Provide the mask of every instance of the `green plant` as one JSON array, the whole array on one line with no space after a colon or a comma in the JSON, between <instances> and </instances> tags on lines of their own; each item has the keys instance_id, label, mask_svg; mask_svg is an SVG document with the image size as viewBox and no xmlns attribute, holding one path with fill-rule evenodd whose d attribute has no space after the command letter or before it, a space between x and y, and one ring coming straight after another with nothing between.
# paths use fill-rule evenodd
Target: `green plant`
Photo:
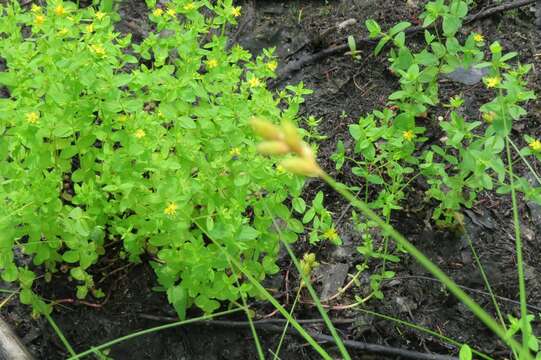
<instances>
[{"instance_id":1,"label":"green plant","mask_svg":"<svg viewBox=\"0 0 541 360\"><path fill-rule=\"evenodd\" d=\"M285 172L277 176L274 162L257 156L248 120L256 114L277 120L294 120L306 90L301 85L288 87L275 96L265 88L264 81L273 76L277 65L271 49L256 58L238 46L228 49L225 27L236 22L241 10L229 0L222 2L174 0L165 7L148 0L150 16L156 27L140 44L114 31L114 21L120 19L108 3L81 9L71 2L49 1L46 6L26 11L16 2L0 6L0 51L8 66L0 75L0 86L6 86L10 96L0 100L0 133L5 141L0 142L0 200L0 272L5 281L18 281L21 287L20 301L33 306L36 313L48 313L50 309L33 290L36 274L33 268L17 264L16 253L31 258L34 266L43 266L45 279L51 281L59 270L68 271L80 298L103 295L92 276L92 267L112 244L121 244L119 256L138 263L142 254L150 255L158 281L182 319L187 308L194 304L209 314L220 307L220 301L234 301L261 294L239 273L236 277L215 243L209 242L207 232L258 280L279 270L275 263L281 242L273 221L281 219L281 237L292 243L304 229L285 204L290 194L298 198L304 181ZM313 227L331 226L326 217ZM200 220L203 230L193 224Z\"/></svg>"},{"instance_id":2,"label":"green plant","mask_svg":"<svg viewBox=\"0 0 541 360\"><path fill-rule=\"evenodd\" d=\"M494 189L501 194L511 193L513 207L521 313L520 328L522 335L522 349L510 343L515 355L529 359L528 348L534 352L536 341L527 320L526 298L516 191L520 191L525 198L541 203L541 187L514 173L510 148L511 144L538 182L539 178L526 157L540 158L541 142L529 136L524 136L528 145L520 150L509 138L513 122L526 114L523 104L535 98L535 94L527 88L526 75L531 70L531 65L509 64L518 54L505 52L497 41L489 45L490 58L486 60L483 48L485 44L482 34L459 35L458 31L467 12L470 1L456 0L427 2L423 16L425 46L420 52L413 52L406 44L405 30L409 27L409 23L399 23L385 33L374 20L365 22L371 37L381 39L375 49L376 54L382 51L385 45L393 44L389 54L390 71L399 78L400 89L389 96L391 112L386 116L374 111L349 128L355 143L354 157L348 158L342 143L338 143L337 151L333 157L339 169L347 160L352 166L352 172L363 180L363 187L353 186L349 189L365 194L363 204L354 198L365 214L373 210L380 211L385 220L375 221L387 237L389 207L382 207L380 189L395 185L400 189L416 176L422 176L428 184L427 200L438 200L432 216L437 225L460 227L461 208L473 206L480 191ZM441 74L450 73L460 68L464 70L475 68L487 71L483 81L489 92L493 94L493 100L479 107L479 119L469 119L461 115L463 102L460 96L450 97L443 106L449 109L445 115L434 116L431 112L435 106L442 103L439 97L438 79ZM431 126L438 127L446 134L431 144L429 149L421 151L419 146L429 139L416 137L425 131L416 125L419 118L433 121ZM400 135L407 140L416 143L402 154L390 146ZM398 168L400 176L409 174L399 170L407 165L415 174L406 180L393 176ZM336 189L353 202L353 196L341 185L336 184ZM506 328L495 329L494 322L490 327L502 338L506 338ZM388 203L397 205L390 210L398 210L402 195L397 199L393 197ZM361 250L373 253L373 245L367 240ZM472 357L467 347L462 347L461 358ZM404 242L393 235L399 246ZM419 259L415 251L406 250ZM322 176L325 180L332 183L332 179ZM463 297L454 292L469 306ZM380 193L375 199L372 193ZM360 264L363 270L368 265ZM375 220L372 214L368 219ZM365 226L372 226L368 221ZM441 279L447 285L447 280Z\"/></svg>"},{"instance_id":3,"label":"green plant","mask_svg":"<svg viewBox=\"0 0 541 360\"><path fill-rule=\"evenodd\" d=\"M400 245L405 251L416 259L421 265L438 279L496 335L514 352L522 359L532 359L529 347L529 343L534 343L528 321L526 312L522 312L520 327L523 337L522 345L517 341L501 326L478 304L470 297L436 265L403 236L371 209L369 204L361 200L348 190L347 186L337 182L319 166L308 146L302 142L291 124L286 122L280 127L258 122L253 125L257 133L266 140L259 148L260 152L265 155L293 155L280 163L285 169L297 175L320 178L340 194L354 207L362 212L368 220L373 222L386 234ZM519 253L518 257L519 281L521 285L521 308L525 309L524 275L521 270L522 264L522 259ZM517 248L520 249L520 231L517 219L517 206L514 194L514 188L512 185L513 197L513 206L515 217L514 225L515 225ZM468 358L469 353L467 344L462 347L462 358Z\"/></svg>"}]
</instances>

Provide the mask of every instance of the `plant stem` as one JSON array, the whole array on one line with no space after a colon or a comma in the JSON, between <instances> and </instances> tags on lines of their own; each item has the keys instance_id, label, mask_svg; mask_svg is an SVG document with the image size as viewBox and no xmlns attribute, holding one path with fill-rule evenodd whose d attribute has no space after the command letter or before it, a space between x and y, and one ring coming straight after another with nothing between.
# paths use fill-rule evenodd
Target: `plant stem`
<instances>
[{"instance_id":1,"label":"plant stem","mask_svg":"<svg viewBox=\"0 0 541 360\"><path fill-rule=\"evenodd\" d=\"M515 248L517 260L517 268L519 284L519 294L521 314L522 346L523 346L521 355L528 353L529 355L528 345L528 341L531 336L527 320L528 311L527 313L525 278L522 251L522 247L520 223L513 176L513 169L511 161L511 153L508 136L506 136L506 143L507 159L509 166L511 194L512 199L513 217L515 236Z\"/></svg>"},{"instance_id":2,"label":"plant stem","mask_svg":"<svg viewBox=\"0 0 541 360\"><path fill-rule=\"evenodd\" d=\"M288 329L290 323L289 318L288 318L285 325L278 344L273 356L273 360L279 360L279 355L282 344ZM303 285L303 283L301 282L295 298L290 311L290 317L293 318L293 314L296 306L299 299L300 295Z\"/></svg>"},{"instance_id":3,"label":"plant stem","mask_svg":"<svg viewBox=\"0 0 541 360\"><path fill-rule=\"evenodd\" d=\"M79 354L75 354L66 360L76 360L96 352L97 351L108 348L118 343L140 336L159 331L188 324L197 322L208 319L237 312L244 310L241 308L238 308L229 310L186 320L176 322L155 327L132 333L105 343L96 347L93 347Z\"/></svg>"},{"instance_id":4,"label":"plant stem","mask_svg":"<svg viewBox=\"0 0 541 360\"><path fill-rule=\"evenodd\" d=\"M51 316L47 313L45 313L45 316L51 326L54 330L57 335L72 357L77 355L76 354L74 350L71 346L67 339L66 339L64 335Z\"/></svg>"},{"instance_id":5,"label":"plant stem","mask_svg":"<svg viewBox=\"0 0 541 360\"><path fill-rule=\"evenodd\" d=\"M457 286L455 282L451 279L438 267L421 252L402 235L395 230L392 226L388 225L376 214L371 210L367 204L358 199L343 185L338 183L326 173L322 173L320 177L351 203L373 221L382 229L384 233L390 236L421 264L424 268L430 272L439 280L462 302L491 330L503 341L513 349L517 350L520 349L520 344L515 340L509 337L501 326L469 296ZM531 360L531 356L528 352L524 353L525 359Z\"/></svg>"}]
</instances>

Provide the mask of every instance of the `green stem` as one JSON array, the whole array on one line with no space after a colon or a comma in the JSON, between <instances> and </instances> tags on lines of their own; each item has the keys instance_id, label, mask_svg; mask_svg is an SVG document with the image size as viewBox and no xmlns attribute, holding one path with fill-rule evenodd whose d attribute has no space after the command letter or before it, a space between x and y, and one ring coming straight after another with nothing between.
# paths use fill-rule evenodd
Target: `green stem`
<instances>
[{"instance_id":1,"label":"green stem","mask_svg":"<svg viewBox=\"0 0 541 360\"><path fill-rule=\"evenodd\" d=\"M197 322L214 318L220 316L229 314L244 310L241 308L238 308L229 310L186 320L176 322L155 327L147 329L126 335L105 343L96 347L93 347L83 352L78 354L74 354L66 360L76 360L96 352L103 349L109 348L114 345L121 342L126 341L133 338L151 333Z\"/></svg>"},{"instance_id":2,"label":"green stem","mask_svg":"<svg viewBox=\"0 0 541 360\"><path fill-rule=\"evenodd\" d=\"M439 280L462 302L491 330L505 343L515 350L520 349L520 344L515 340L508 336L503 328L485 311L470 297L456 285L456 283L452 280L438 267L404 237L391 226L386 224L380 217L371 210L367 204L357 199L345 186L338 183L331 177L324 172L320 177L351 203L373 221L382 229L384 233L390 236L421 264L424 268L430 272ZM524 353L525 359L531 359L530 353Z\"/></svg>"},{"instance_id":3,"label":"green stem","mask_svg":"<svg viewBox=\"0 0 541 360\"><path fill-rule=\"evenodd\" d=\"M405 326L428 334L438 338L442 340L459 348L464 344L432 330L419 325L386 315L361 308L358 308L357 310L368 314L400 324ZM485 354L474 349L472 349L472 352L479 357L488 360L492 360L494 359Z\"/></svg>"},{"instance_id":4,"label":"green stem","mask_svg":"<svg viewBox=\"0 0 541 360\"><path fill-rule=\"evenodd\" d=\"M296 320L290 317L287 311L251 274L251 272L243 268L241 263L236 259L230 256L228 252L214 239L202 225L195 221L194 223L209 240L215 244L218 248L229 260L232 263L241 271L252 285L286 318L289 319L292 325L307 342L312 346L314 350L318 352L324 360L333 360L330 356L306 331Z\"/></svg>"},{"instance_id":5,"label":"green stem","mask_svg":"<svg viewBox=\"0 0 541 360\"><path fill-rule=\"evenodd\" d=\"M520 223L518 211L518 206L516 198L516 193L514 185L513 173L513 169L511 161L511 153L508 136L506 136L506 143L507 159L509 166L511 194L512 199L513 217L515 236L515 248L517 260L517 268L519 284L519 292L521 315L522 344L523 346L521 355L528 353L529 355L528 345L528 341L530 337L529 328L527 321L527 305L525 281L523 259Z\"/></svg>"},{"instance_id":6,"label":"green stem","mask_svg":"<svg viewBox=\"0 0 541 360\"><path fill-rule=\"evenodd\" d=\"M298 271L314 302L333 338L342 356L346 360L352 360L335 328L322 305L317 294L311 285L309 277L304 272L301 267L299 262L288 243L281 237L282 243L286 249L288 253L295 265ZM276 226L277 229L280 229L279 226Z\"/></svg>"},{"instance_id":7,"label":"green stem","mask_svg":"<svg viewBox=\"0 0 541 360\"><path fill-rule=\"evenodd\" d=\"M249 308L247 303L245 294L241 291L240 294L244 310L253 336L258 354L260 360L264 360L265 358L257 332L257 331L253 323L252 318L249 312ZM239 277L237 273L228 258L228 262L231 269L235 278L236 283L239 289L240 289Z\"/></svg>"},{"instance_id":8,"label":"green stem","mask_svg":"<svg viewBox=\"0 0 541 360\"><path fill-rule=\"evenodd\" d=\"M509 142L513 147L519 156L522 161L523 161L530 171L535 178L538 183L541 184L541 179L534 169L533 168L529 161L523 156L518 148L514 142L508 137L507 138Z\"/></svg>"},{"instance_id":9,"label":"green stem","mask_svg":"<svg viewBox=\"0 0 541 360\"><path fill-rule=\"evenodd\" d=\"M66 339L64 335L53 319L49 314L45 313L45 316L51 326L54 330L57 335L70 354L72 356L76 356L76 354L74 350L71 346L67 339Z\"/></svg>"},{"instance_id":10,"label":"green stem","mask_svg":"<svg viewBox=\"0 0 541 360\"><path fill-rule=\"evenodd\" d=\"M290 311L290 316L287 320L282 333L278 344L273 356L273 360L278 360L281 347L285 338L285 336L289 327L289 318L292 318L295 308L300 297L300 295L303 285L303 283L301 282L295 298Z\"/></svg>"}]
</instances>

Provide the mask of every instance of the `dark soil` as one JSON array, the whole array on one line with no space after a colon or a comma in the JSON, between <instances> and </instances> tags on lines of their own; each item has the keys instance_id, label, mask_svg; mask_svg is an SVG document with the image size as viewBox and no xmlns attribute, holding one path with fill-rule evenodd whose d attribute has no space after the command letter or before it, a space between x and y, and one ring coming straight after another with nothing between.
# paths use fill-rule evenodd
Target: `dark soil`
<instances>
[{"instance_id":1,"label":"dark soil","mask_svg":"<svg viewBox=\"0 0 541 360\"><path fill-rule=\"evenodd\" d=\"M403 210L395 214L392 223L459 284L469 288L472 296L488 311L495 312L489 297L473 290L486 291L469 247L467 235L471 238L504 313L518 315L518 288L510 198L483 193L474 209L465 211L465 235L460 236L448 231L437 230L430 220L431 203L423 203L423 184L412 184ZM265 47L275 47L283 65L330 46L343 44L347 36L367 37L363 22L370 17L386 28L401 20L416 23L424 2L416 0L272 1L253 1L241 4L244 16L238 29L232 31L232 37L255 54ZM304 68L285 81L276 82L278 88L301 81L315 92L306 99L302 112L323 119L318 130L328 138L319 144L319 156L322 166L345 183L356 184L355 177L336 172L330 158L338 140L344 140L347 149L351 142L347 125L357 122L361 115L386 106L387 96L397 88L396 78L388 71L385 55L373 56L370 48L360 47L361 60L344 55L335 55ZM150 290L156 285L152 270L146 263L130 266L105 260L96 267L105 269L98 273L113 273L102 282L108 297L100 303L69 303L74 295L66 288L42 286L49 299L66 299L54 310L53 317L75 349L80 351L130 333L163 324L146 316L175 316L164 294ZM385 299L368 301L364 308L418 324L461 342L465 342L497 359L508 357L504 346L461 304L412 259L404 255L402 261L392 267L397 277L383 285ZM257 355L250 330L196 324L151 334L118 344L111 349L110 356L117 359L256 359ZM355 318L355 323L337 326L344 338L380 344L423 352L456 355L456 349L431 336L364 313L355 309L339 310L354 301L355 296L366 296L370 291L367 278L362 277L359 284L328 304L332 318ZM535 64L529 79L531 88L540 95L541 85L537 71L540 67L541 40L536 30L534 13L526 7L501 15L497 15L465 27L462 32L480 31L489 42L499 40L506 51L519 51L521 62ZM324 269L334 269L341 263L354 275L360 237L349 221L349 208L345 202L319 181L309 181L306 192L308 198L321 189L326 193L325 203L339 221L338 230L345 243L340 249L327 245L314 249ZM29 309L12 300L0 310L37 359L63 359L68 355L45 319L31 320ZM534 204L520 202L529 304L533 313L541 311L541 267L538 261L541 244L541 208ZM125 0L121 9L122 21L118 30L134 33L136 39L148 31L144 1ZM461 93L467 100L469 116L478 116L477 109L489 96L480 85L468 86L442 81L441 96L444 100ZM287 307L291 306L297 281L288 258L283 258L280 276L269 280L268 285L284 295L279 300ZM528 105L529 115L516 124L514 136L520 144L523 132L541 137L541 103L535 100ZM319 358L305 343L293 336L288 336L280 354L282 359L314 359ZM309 296L305 293L296 315L299 319L320 318L315 308L308 304ZM280 333L261 331L263 350L275 349ZM358 23L343 30L327 30L351 17ZM255 306L258 316L269 315L274 309L262 303ZM384 356L352 351L355 359L380 359ZM471 14L493 5L497 1L479 0ZM297 244L299 255L310 249L301 241ZM312 331L328 333L322 326L311 326ZM516 171L522 174L528 173L518 165ZM325 344L334 354L338 354L331 344ZM241 314L227 318L244 320ZM433 109L435 116L443 109ZM418 39L414 37L409 40L414 44Z\"/></svg>"}]
</instances>

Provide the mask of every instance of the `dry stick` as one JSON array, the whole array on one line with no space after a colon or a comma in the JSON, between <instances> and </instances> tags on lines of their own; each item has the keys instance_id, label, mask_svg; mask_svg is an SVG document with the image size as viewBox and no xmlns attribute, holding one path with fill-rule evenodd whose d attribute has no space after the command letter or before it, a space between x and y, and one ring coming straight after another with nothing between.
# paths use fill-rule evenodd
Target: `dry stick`
<instances>
[{"instance_id":1,"label":"dry stick","mask_svg":"<svg viewBox=\"0 0 541 360\"><path fill-rule=\"evenodd\" d=\"M342 340L345 346L349 348L368 352L390 356L399 356L404 358L424 360L459 360L455 357L444 355L423 353L409 350L382 345L368 343L350 340ZM265 320L253 321L253 325L260 328L265 331L281 333L283 330L283 324L287 321L284 319L269 319ZM207 320L191 324L192 326L197 325L216 326L234 328L246 328L250 326L248 321ZM143 314L139 317L152 320L172 322L179 320L173 317L165 317ZM311 332L310 334L315 340L335 343L332 336ZM306 324L323 323L323 319L308 319L304 320L296 320L301 324ZM356 319L334 319L332 324L350 324L356 321ZM299 336L298 332L291 328L286 331L290 334Z\"/></svg>"},{"instance_id":2,"label":"dry stick","mask_svg":"<svg viewBox=\"0 0 541 360\"><path fill-rule=\"evenodd\" d=\"M299 70L304 66L318 61L330 56L344 53L349 50L349 45L346 40L346 43L342 45L333 46L311 55L303 57L296 61L289 63L278 72L277 78L269 84L269 88L274 88L282 82L290 74ZM513 2L503 4L483 10L476 14L468 16L464 19L464 25L493 15L495 14L532 4L537 0L518 0ZM373 39L363 38L361 39L356 39L356 44L373 45L377 43L379 38ZM422 25L409 28L405 31L406 35L413 35L425 29Z\"/></svg>"}]
</instances>

